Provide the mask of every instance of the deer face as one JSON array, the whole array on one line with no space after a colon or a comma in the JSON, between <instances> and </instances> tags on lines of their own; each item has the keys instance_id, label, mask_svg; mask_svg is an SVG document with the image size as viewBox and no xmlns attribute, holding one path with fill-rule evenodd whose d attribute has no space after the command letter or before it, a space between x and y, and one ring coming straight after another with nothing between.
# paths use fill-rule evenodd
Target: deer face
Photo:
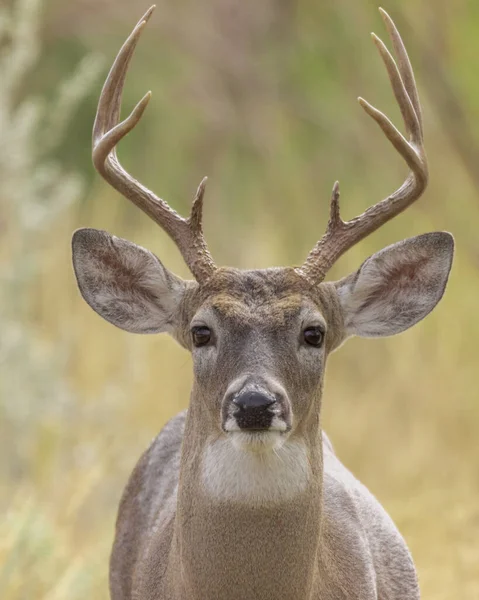
<instances>
[{"instance_id":1,"label":"deer face","mask_svg":"<svg viewBox=\"0 0 479 600\"><path fill-rule=\"evenodd\" d=\"M292 433L306 424L312 412L312 405L318 400L327 353L341 340L343 330L341 313L337 294L331 285L314 288L291 268L279 268L254 271L241 271L233 269L219 269L204 287L198 287L185 301L187 319L182 323L181 340L192 351L195 379L195 394L209 410L211 422L236 445L260 448L278 445Z\"/></svg>"},{"instance_id":2,"label":"deer face","mask_svg":"<svg viewBox=\"0 0 479 600\"><path fill-rule=\"evenodd\" d=\"M322 384L327 356L350 335L373 336L391 335L405 330L429 313L443 294L452 261L453 241L448 233L425 234L391 246L372 256L355 272L338 282L313 285L294 268L276 268L253 271L219 268L203 285L180 279L167 270L153 254L131 243L97 230L85 229L76 232L73 242L74 267L82 295L92 308L107 320L128 331L139 333L168 332L193 354L194 390L191 400L201 406L203 426L212 434L227 437L236 447L258 451L278 448L288 437L305 435L318 429Z\"/></svg>"}]
</instances>

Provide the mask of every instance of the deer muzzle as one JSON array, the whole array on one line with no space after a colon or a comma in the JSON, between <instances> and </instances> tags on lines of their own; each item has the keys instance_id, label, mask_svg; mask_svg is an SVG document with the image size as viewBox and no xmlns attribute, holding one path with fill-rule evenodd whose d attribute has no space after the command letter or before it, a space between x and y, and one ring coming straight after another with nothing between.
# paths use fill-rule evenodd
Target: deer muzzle
<instances>
[{"instance_id":1,"label":"deer muzzle","mask_svg":"<svg viewBox=\"0 0 479 600\"><path fill-rule=\"evenodd\" d=\"M224 397L222 408L222 427L225 432L242 432L255 433L276 432L285 433L291 429L291 416L290 402L284 389L274 381L256 377L247 377L230 385Z\"/></svg>"}]
</instances>

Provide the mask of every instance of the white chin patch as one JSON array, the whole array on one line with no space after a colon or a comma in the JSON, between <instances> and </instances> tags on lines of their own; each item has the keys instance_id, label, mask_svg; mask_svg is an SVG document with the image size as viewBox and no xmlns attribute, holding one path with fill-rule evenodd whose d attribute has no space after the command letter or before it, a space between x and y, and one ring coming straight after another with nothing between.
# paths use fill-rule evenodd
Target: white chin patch
<instances>
[{"instance_id":1,"label":"white chin patch","mask_svg":"<svg viewBox=\"0 0 479 600\"><path fill-rule=\"evenodd\" d=\"M228 436L233 446L239 450L247 451L255 453L259 453L277 450L282 446L284 439L280 431L249 431L240 429L232 432Z\"/></svg>"},{"instance_id":2,"label":"white chin patch","mask_svg":"<svg viewBox=\"0 0 479 600\"><path fill-rule=\"evenodd\" d=\"M224 430L229 433L241 433L245 435L244 439L254 441L255 438L259 440L262 434L265 440L271 435L270 439L280 439L281 435L276 437L273 435L288 431L288 427L285 421L281 418L275 415L273 416L271 424L268 430L260 431L248 432L248 430L240 428L234 416L230 416L227 420L224 426ZM233 440L237 436L232 436ZM242 437L237 439L243 439Z\"/></svg>"},{"instance_id":3,"label":"white chin patch","mask_svg":"<svg viewBox=\"0 0 479 600\"><path fill-rule=\"evenodd\" d=\"M311 476L311 470L307 450L303 443L286 439L279 431L247 432L239 430L230 433L223 437L212 442L207 446L203 459L202 475L205 492L211 499L252 505L283 502L292 499L305 490Z\"/></svg>"}]
</instances>

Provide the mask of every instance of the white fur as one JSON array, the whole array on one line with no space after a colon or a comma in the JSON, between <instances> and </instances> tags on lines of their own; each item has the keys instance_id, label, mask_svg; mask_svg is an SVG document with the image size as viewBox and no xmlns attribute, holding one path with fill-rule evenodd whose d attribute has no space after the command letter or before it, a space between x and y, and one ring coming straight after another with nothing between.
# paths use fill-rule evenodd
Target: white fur
<instances>
[{"instance_id":1,"label":"white fur","mask_svg":"<svg viewBox=\"0 0 479 600\"><path fill-rule=\"evenodd\" d=\"M285 421L281 418L276 415L274 415L272 420L270 428L270 430L283 432L287 430L287 425Z\"/></svg>"},{"instance_id":2,"label":"white fur","mask_svg":"<svg viewBox=\"0 0 479 600\"><path fill-rule=\"evenodd\" d=\"M269 428L265 433L266 434L277 432L285 432L287 429L287 425L285 421L281 418L274 414L271 424ZM245 439L248 434L241 429L237 422L236 418L233 416L229 416L225 423L224 428L226 432L243 432ZM255 431L254 435L259 439L262 439L264 444L263 438L258 438L259 433ZM238 439L238 436L235 436L234 440Z\"/></svg>"},{"instance_id":3,"label":"white fur","mask_svg":"<svg viewBox=\"0 0 479 600\"><path fill-rule=\"evenodd\" d=\"M235 432L224 438L216 439L207 446L203 459L202 477L205 490L208 496L217 501L227 501L248 504L276 503L292 499L305 490L312 474L307 449L302 442L284 440L280 432L251 433Z\"/></svg>"}]
</instances>

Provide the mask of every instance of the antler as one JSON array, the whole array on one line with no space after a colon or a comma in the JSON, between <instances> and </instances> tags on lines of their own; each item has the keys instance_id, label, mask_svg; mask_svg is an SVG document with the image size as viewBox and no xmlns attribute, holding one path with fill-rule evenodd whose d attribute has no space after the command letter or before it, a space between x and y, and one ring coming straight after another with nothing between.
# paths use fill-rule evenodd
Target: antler
<instances>
[{"instance_id":1,"label":"antler","mask_svg":"<svg viewBox=\"0 0 479 600\"><path fill-rule=\"evenodd\" d=\"M94 166L107 182L142 210L166 231L176 244L190 270L198 282L208 279L216 269L203 235L202 226L202 211L206 177L201 182L196 193L189 218L183 218L165 202L127 173L119 163L115 148L118 142L130 132L140 120L151 96L151 92L147 93L124 121L119 123L122 92L129 64L142 31L156 6L152 6L138 23L120 50L107 77L100 96L93 131L93 149L92 154Z\"/></svg>"},{"instance_id":2,"label":"antler","mask_svg":"<svg viewBox=\"0 0 479 600\"><path fill-rule=\"evenodd\" d=\"M385 115L360 97L358 101L366 112L378 123L388 139L407 163L410 171L405 181L394 193L368 209L364 213L349 221L343 221L340 216L339 203L339 182L334 183L331 201L329 222L325 233L312 250L303 265L297 271L315 285L323 280L327 272L340 256L358 242L404 210L420 197L426 187L428 179L428 167L423 142L423 131L421 109L413 72L405 47L394 23L387 13L380 8L380 12L385 22L397 59L397 64L383 42L373 33L372 37L386 66L395 97L399 105L409 139L409 142Z\"/></svg>"}]
</instances>

